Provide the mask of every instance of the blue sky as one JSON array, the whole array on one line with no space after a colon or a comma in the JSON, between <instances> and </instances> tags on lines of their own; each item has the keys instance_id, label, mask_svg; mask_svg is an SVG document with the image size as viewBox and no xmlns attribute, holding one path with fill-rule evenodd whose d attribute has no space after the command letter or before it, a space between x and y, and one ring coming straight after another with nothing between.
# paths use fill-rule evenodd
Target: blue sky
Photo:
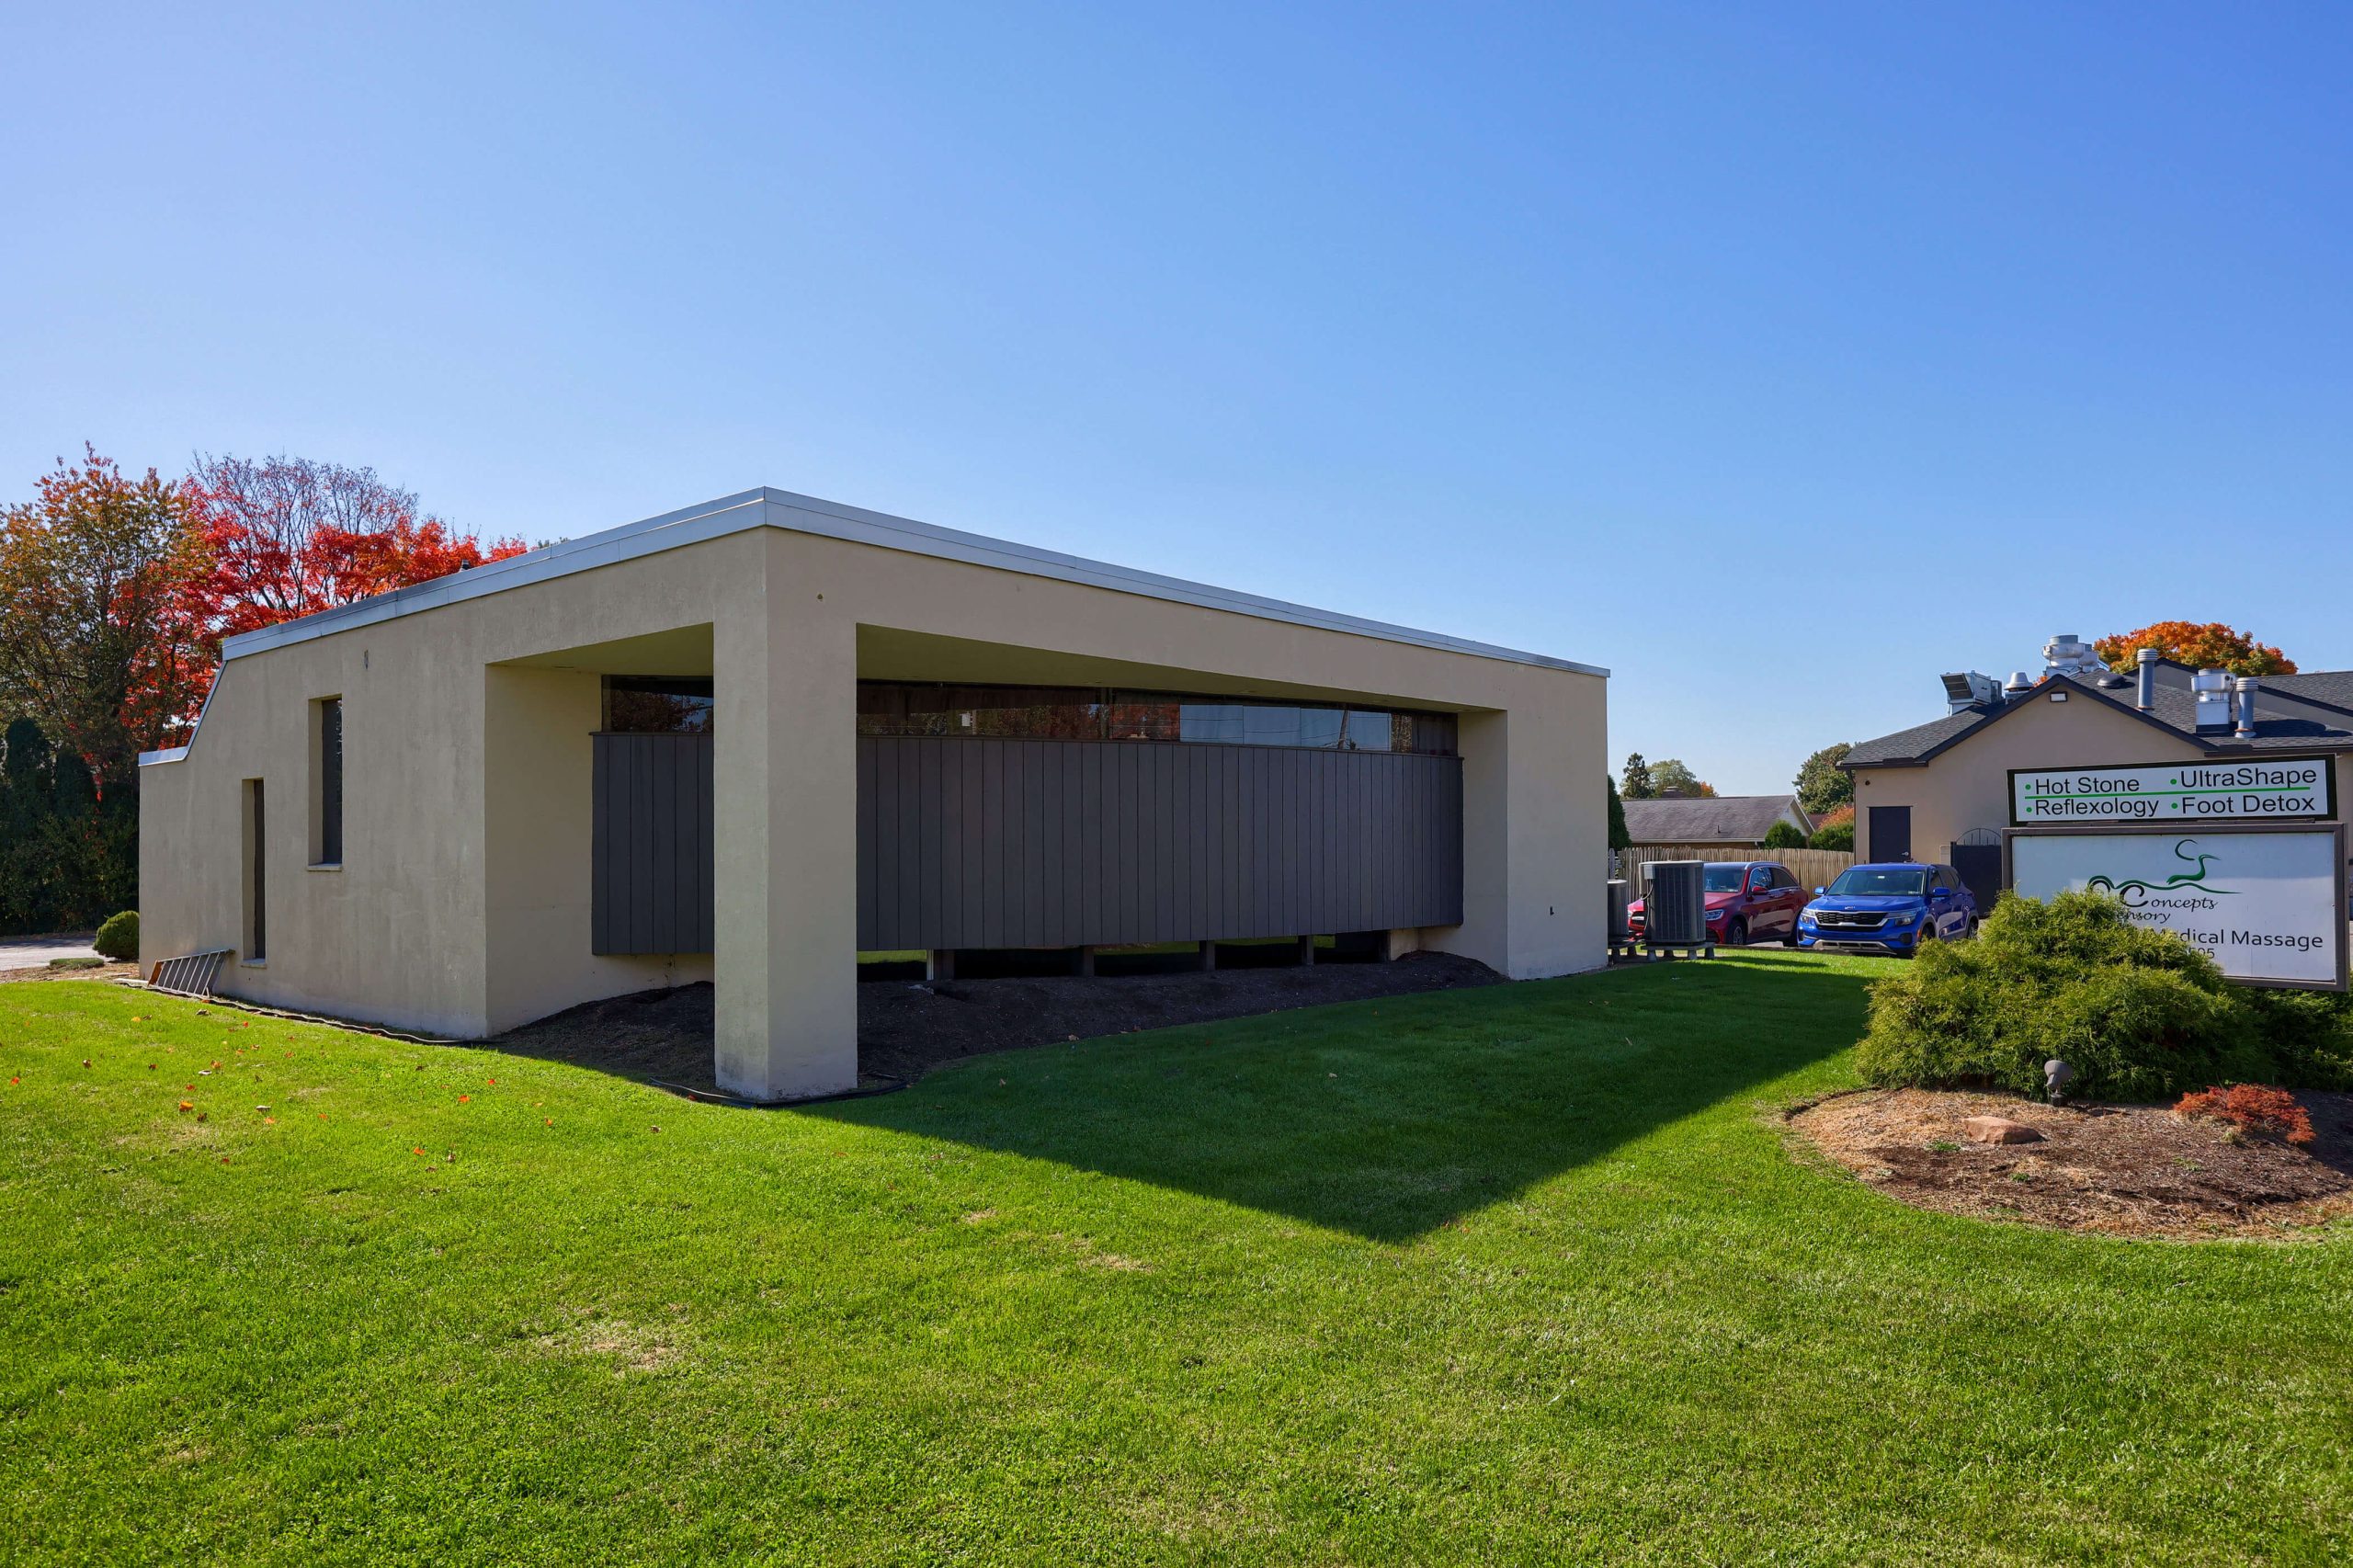
<instances>
[{"instance_id":1,"label":"blue sky","mask_svg":"<svg viewBox=\"0 0 2353 1568\"><path fill-rule=\"evenodd\" d=\"M483 534L574 535L758 483L1612 666L1612 755L1680 756L1727 791L1782 789L1807 751L1935 717L1941 669L2021 667L2052 631L2096 634L2176 615L2245 624L2315 668L2353 667L2353 7L2149 6L15 6L0 24L0 482L9 496L85 438L128 463L177 469L196 449L368 462Z\"/></svg>"}]
</instances>

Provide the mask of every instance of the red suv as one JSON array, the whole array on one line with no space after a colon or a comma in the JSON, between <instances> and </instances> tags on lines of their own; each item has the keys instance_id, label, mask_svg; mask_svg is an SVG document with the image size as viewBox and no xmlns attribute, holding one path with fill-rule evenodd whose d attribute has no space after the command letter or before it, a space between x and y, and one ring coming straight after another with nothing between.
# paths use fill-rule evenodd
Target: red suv
<instances>
[{"instance_id":1,"label":"red suv","mask_svg":"<svg viewBox=\"0 0 2353 1568\"><path fill-rule=\"evenodd\" d=\"M1812 897L1786 867L1775 861L1706 862L1703 874L1708 937L1724 946L1741 946L1756 939L1776 939L1793 947L1798 945L1798 915ZM1644 903L1638 898L1628 907L1631 936L1640 940L1644 931Z\"/></svg>"}]
</instances>

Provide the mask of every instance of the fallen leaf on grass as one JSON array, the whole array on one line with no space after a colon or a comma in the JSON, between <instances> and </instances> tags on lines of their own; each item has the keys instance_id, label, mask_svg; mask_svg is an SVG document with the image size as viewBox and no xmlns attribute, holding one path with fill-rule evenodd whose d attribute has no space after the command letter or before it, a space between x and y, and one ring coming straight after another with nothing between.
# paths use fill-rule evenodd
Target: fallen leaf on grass
<instances>
[{"instance_id":1,"label":"fallen leaf on grass","mask_svg":"<svg viewBox=\"0 0 2353 1568\"><path fill-rule=\"evenodd\" d=\"M178 1104L178 1109L184 1112L191 1110L195 1108L192 1101L183 1100Z\"/></svg>"}]
</instances>

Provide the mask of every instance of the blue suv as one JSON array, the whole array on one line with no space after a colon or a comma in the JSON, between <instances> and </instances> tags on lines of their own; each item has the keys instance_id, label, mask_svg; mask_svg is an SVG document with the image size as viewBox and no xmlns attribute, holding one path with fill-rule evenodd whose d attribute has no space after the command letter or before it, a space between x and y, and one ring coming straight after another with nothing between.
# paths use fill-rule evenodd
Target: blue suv
<instances>
[{"instance_id":1,"label":"blue suv","mask_svg":"<svg viewBox=\"0 0 2353 1568\"><path fill-rule=\"evenodd\" d=\"M1798 947L1806 949L1843 952L1874 952L1910 957L1926 942L1974 936L1979 915L1973 896L1950 866L1906 863L1859 864L1847 869L1802 910L1798 924Z\"/></svg>"}]
</instances>

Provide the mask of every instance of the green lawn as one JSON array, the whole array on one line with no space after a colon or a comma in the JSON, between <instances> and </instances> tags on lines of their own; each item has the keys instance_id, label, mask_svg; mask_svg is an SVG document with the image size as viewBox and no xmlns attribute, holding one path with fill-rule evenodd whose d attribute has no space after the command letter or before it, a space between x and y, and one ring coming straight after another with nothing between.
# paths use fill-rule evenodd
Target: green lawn
<instances>
[{"instance_id":1,"label":"green lawn","mask_svg":"<svg viewBox=\"0 0 2353 1568\"><path fill-rule=\"evenodd\" d=\"M1911 1211L1783 1149L1769 1108L1847 1082L1870 961L1762 953L1576 979L1336 1007L981 1059L902 1094L796 1113L697 1107L626 1080L485 1051L409 1046L68 981L0 986L0 1560L70 1562L2323 1562L2353 1557L2353 1230L2286 1244L2085 1240Z\"/></svg>"}]
</instances>

